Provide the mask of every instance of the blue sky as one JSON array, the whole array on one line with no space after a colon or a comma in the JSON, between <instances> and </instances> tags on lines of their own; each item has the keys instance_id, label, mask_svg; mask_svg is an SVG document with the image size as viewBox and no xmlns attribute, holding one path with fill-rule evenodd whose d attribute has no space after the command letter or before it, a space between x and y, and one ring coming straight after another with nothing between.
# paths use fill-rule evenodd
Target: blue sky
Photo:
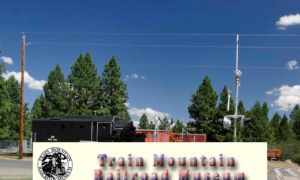
<instances>
[{"instance_id":1,"label":"blue sky","mask_svg":"<svg viewBox=\"0 0 300 180\"><path fill-rule=\"evenodd\" d=\"M254 46L279 46L290 47L299 46L300 36L248 36L244 34L276 34L281 35L300 34L300 19L299 10L300 2L290 0L282 1L263 1L259 0L245 1L181 0L153 0L149 1L133 0L122 1L112 0L93 1L89 0L81 1L76 0L70 1L57 0L53 1L30 0L26 1L11 1L1 1L0 32L0 44L2 60L12 58L13 64L6 63L7 73L17 76L20 71L21 47L21 32L26 32L27 41L32 43L26 49L26 70L29 74L25 94L26 101L31 105L42 92L36 89L46 80L49 72L56 64L60 64L66 77L69 73L71 66L80 53L90 52L99 72L102 73L103 67L108 61L111 56L115 56L121 66L123 79L128 84L129 102L130 111L136 120L143 111L150 115L167 113L174 119L190 120L187 109L191 95L196 89L206 74L211 78L215 90L219 93L226 84L234 92L233 75L235 59L235 48L207 48L190 46L235 46L235 38L232 34L241 33L240 41L241 47ZM240 63L243 74L241 82L240 97L249 109L256 100L267 101L270 106L271 114L276 111L283 113L288 112L293 105L300 103L300 72L297 64L300 59L299 49L267 48L255 49L243 47L240 51ZM225 34L205 36L198 34ZM140 45L160 45L158 46L138 46Z\"/></svg>"}]
</instances>

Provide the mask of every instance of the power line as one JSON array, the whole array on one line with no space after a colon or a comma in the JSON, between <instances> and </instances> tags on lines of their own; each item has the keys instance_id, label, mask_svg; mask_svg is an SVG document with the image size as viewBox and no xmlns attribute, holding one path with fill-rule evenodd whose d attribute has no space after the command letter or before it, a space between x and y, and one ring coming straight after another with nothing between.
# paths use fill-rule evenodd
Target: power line
<instances>
[{"instance_id":1,"label":"power line","mask_svg":"<svg viewBox=\"0 0 300 180\"><path fill-rule=\"evenodd\" d=\"M300 34L240 34L238 35L242 36L257 37L300 37Z\"/></svg>"},{"instance_id":2,"label":"power line","mask_svg":"<svg viewBox=\"0 0 300 180\"><path fill-rule=\"evenodd\" d=\"M203 68L220 69L233 69L236 67L234 66L224 66L206 65L186 65L182 64L180 65L176 65L158 64L140 64L124 63L119 64L122 66L140 66L157 67L172 67L185 68L183 67L190 68ZM239 68L244 69L267 69L282 70L286 70L288 69L284 67L274 66L242 66Z\"/></svg>"},{"instance_id":3,"label":"power line","mask_svg":"<svg viewBox=\"0 0 300 180\"><path fill-rule=\"evenodd\" d=\"M120 46L137 47L176 47L199 48L234 48L234 46L208 46L190 45L180 45L162 44L128 44L122 43L124 44L118 43L73 43L55 42L45 42L34 41L30 42L33 44L48 45L76 45L93 46Z\"/></svg>"},{"instance_id":4,"label":"power line","mask_svg":"<svg viewBox=\"0 0 300 180\"><path fill-rule=\"evenodd\" d=\"M102 32L28 32L26 33L33 34L54 34L58 35L61 34L80 35L110 35L123 36L121 35L128 36L234 36L237 34L228 34L222 33L218 34L200 33L130 33L122 32L118 33Z\"/></svg>"},{"instance_id":5,"label":"power line","mask_svg":"<svg viewBox=\"0 0 300 180\"><path fill-rule=\"evenodd\" d=\"M262 34L246 33L242 34L244 33L239 34L240 33L136 33L120 32L116 33L108 32L43 32L33 31L31 32L27 32L27 34L54 34L58 35L61 34L80 35L102 35L129 36L236 36L236 34L238 34L241 36L261 37L300 37L300 34L270 34L266 33Z\"/></svg>"},{"instance_id":6,"label":"power line","mask_svg":"<svg viewBox=\"0 0 300 180\"><path fill-rule=\"evenodd\" d=\"M245 49L300 49L300 46L240 46L240 48Z\"/></svg>"},{"instance_id":7,"label":"power line","mask_svg":"<svg viewBox=\"0 0 300 180\"><path fill-rule=\"evenodd\" d=\"M179 65L169 64L171 65L165 64L138 64L126 63L122 63L119 65L126 66L140 66L157 67L161 67L168 68L166 67L185 68L183 67L192 68L214 68L218 69L216 68L225 69L230 69L234 67L232 66L222 66L206 65L185 65L183 64Z\"/></svg>"},{"instance_id":8,"label":"power line","mask_svg":"<svg viewBox=\"0 0 300 180\"><path fill-rule=\"evenodd\" d=\"M47 42L35 41L30 42L33 44L48 45L74 45L93 46L115 46L134 47L161 47L180 48L235 48L235 46L229 46L225 45L217 46L218 45L213 46L209 45L181 45L161 44L133 44L109 43L74 43L54 42ZM241 49L300 49L300 46L240 46Z\"/></svg>"},{"instance_id":9,"label":"power line","mask_svg":"<svg viewBox=\"0 0 300 180\"><path fill-rule=\"evenodd\" d=\"M205 69L233 69L236 67L234 66L229 66L221 65L223 66L218 65L214 65L196 64L155 64L151 64L143 63L145 64L139 63L119 63L120 66L134 67L138 67L159 68L193 68L198 69L196 68ZM284 66L252 66L244 65L239 67L241 68L239 69L243 69L262 70L288 70L288 68ZM293 71L299 71L300 69L293 69ZM45 63L47 62L43 62L41 63Z\"/></svg>"}]
</instances>

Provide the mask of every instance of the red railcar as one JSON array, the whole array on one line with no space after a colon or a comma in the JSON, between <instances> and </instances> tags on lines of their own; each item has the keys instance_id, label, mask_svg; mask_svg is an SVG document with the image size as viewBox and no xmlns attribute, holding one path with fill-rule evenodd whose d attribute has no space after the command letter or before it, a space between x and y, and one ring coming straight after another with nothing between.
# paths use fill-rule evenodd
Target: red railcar
<instances>
[{"instance_id":1,"label":"red railcar","mask_svg":"<svg viewBox=\"0 0 300 180\"><path fill-rule=\"evenodd\" d=\"M176 133L169 131L164 131L160 130L156 131L156 137L154 134L154 130L150 129L136 129L136 134L139 135L144 135L145 137L145 142L206 142L206 134L202 134L184 133Z\"/></svg>"},{"instance_id":2,"label":"red railcar","mask_svg":"<svg viewBox=\"0 0 300 180\"><path fill-rule=\"evenodd\" d=\"M267 153L267 157L270 161L270 159L274 159L278 160L281 159L282 153L283 152L279 149L268 149Z\"/></svg>"}]
</instances>

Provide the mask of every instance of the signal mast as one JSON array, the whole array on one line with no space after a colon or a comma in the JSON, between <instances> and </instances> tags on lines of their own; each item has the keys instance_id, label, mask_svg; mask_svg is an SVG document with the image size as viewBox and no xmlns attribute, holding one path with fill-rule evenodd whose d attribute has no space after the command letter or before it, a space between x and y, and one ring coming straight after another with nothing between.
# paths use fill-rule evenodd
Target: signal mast
<instances>
[{"instance_id":1,"label":"signal mast","mask_svg":"<svg viewBox=\"0 0 300 180\"><path fill-rule=\"evenodd\" d=\"M237 122L238 118L241 118L241 124L243 124L244 120L244 115L238 115L238 100L239 92L240 80L242 73L239 69L238 67L239 63L239 36L237 33L236 40L236 65L234 73L236 89L235 96L235 110L234 115L228 115L224 116L223 121L222 119L224 128L229 129L231 125L231 121L230 118L233 118L234 122L234 133L233 142L237 142ZM230 92L228 89L228 98L227 107L227 111L229 111L230 99Z\"/></svg>"}]
</instances>

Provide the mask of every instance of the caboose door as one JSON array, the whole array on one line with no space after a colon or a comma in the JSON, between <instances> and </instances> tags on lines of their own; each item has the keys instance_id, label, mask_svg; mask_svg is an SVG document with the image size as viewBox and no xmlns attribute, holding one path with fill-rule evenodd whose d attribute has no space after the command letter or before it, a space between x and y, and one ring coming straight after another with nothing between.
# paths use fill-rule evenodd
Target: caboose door
<instances>
[{"instance_id":1,"label":"caboose door","mask_svg":"<svg viewBox=\"0 0 300 180\"><path fill-rule=\"evenodd\" d=\"M98 137L97 141L103 142L107 142L112 140L111 134L112 130L111 123L105 123L107 122L103 123L101 122L100 124L98 121L97 126L97 139Z\"/></svg>"}]
</instances>

